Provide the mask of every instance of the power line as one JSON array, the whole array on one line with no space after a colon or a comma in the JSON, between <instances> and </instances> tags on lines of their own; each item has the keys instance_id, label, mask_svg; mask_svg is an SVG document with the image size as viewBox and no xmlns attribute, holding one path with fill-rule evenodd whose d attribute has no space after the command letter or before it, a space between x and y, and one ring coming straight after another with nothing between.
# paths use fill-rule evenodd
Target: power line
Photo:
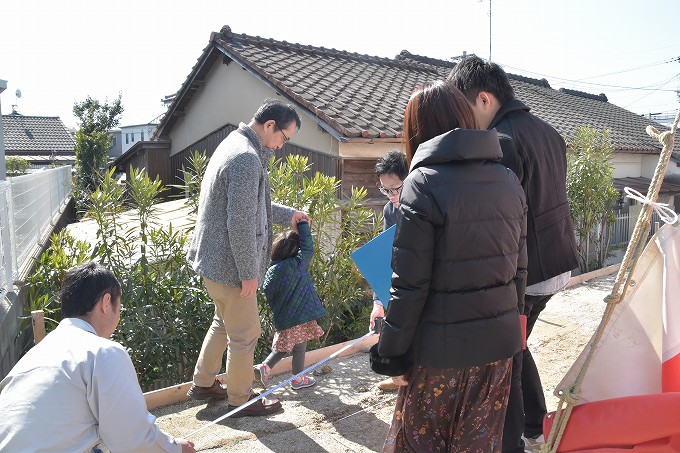
<instances>
[{"instance_id":1,"label":"power line","mask_svg":"<svg viewBox=\"0 0 680 453\"><path fill-rule=\"evenodd\" d=\"M672 49L676 48L680 48L680 43L671 45L660 47L649 49L639 50L630 52L626 52L610 55L607 57L618 57L631 55L642 54L648 54L660 50Z\"/></svg>"},{"instance_id":2,"label":"power line","mask_svg":"<svg viewBox=\"0 0 680 453\"><path fill-rule=\"evenodd\" d=\"M606 88L615 88L623 90L657 91L668 92L673 92L678 91L672 89L660 90L657 85L663 86L664 85L674 78L680 76L680 73L676 74L668 80L657 84L653 84L642 87L636 87L613 85L590 82L582 82L583 79L576 80L563 78L534 72L506 65L502 65L506 68L541 77L574 84L577 85L585 85L596 86Z\"/></svg>"},{"instance_id":3,"label":"power line","mask_svg":"<svg viewBox=\"0 0 680 453\"><path fill-rule=\"evenodd\" d=\"M507 68L538 78L543 78L560 83L566 88L585 90L601 89L611 94L618 93L619 97L624 96L631 97L634 93L647 92L642 96L624 105L625 101L621 99L616 103L624 108L628 108L656 93L660 94L663 93L667 96L671 93L675 94L680 93L680 89L663 88L674 80L680 77L680 73L677 73L668 79L660 82L643 86L627 86L613 85L575 80L558 77L537 73L519 68L515 68L510 66L502 65ZM673 95L673 102L669 102L662 105L662 108L676 110L678 99ZM669 62L680 61L680 56L660 63L654 63L653 65L663 64ZM639 106L635 110L646 109L651 109L652 107Z\"/></svg>"},{"instance_id":4,"label":"power line","mask_svg":"<svg viewBox=\"0 0 680 453\"><path fill-rule=\"evenodd\" d=\"M646 65L614 72L596 76L586 77L578 80L581 80L579 81L597 78L629 72L641 69L646 69L652 67L670 63L675 62L680 62L680 57L676 57L669 60L665 60L661 62L653 63Z\"/></svg>"},{"instance_id":5,"label":"power line","mask_svg":"<svg viewBox=\"0 0 680 453\"><path fill-rule=\"evenodd\" d=\"M656 91L651 91L651 92L646 94L640 98L626 105L626 106L623 107L626 108L631 105L638 102L643 99L649 96L655 92ZM665 85L678 76L676 75L666 81L661 87Z\"/></svg>"}]
</instances>

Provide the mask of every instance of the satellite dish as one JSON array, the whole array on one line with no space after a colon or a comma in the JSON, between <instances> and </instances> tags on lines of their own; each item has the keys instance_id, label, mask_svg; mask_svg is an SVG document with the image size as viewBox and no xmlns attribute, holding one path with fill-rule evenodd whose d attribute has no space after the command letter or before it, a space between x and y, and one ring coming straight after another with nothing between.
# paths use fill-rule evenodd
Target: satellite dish
<instances>
[{"instance_id":1,"label":"satellite dish","mask_svg":"<svg viewBox=\"0 0 680 453\"><path fill-rule=\"evenodd\" d=\"M18 88L15 93L15 94L17 98L21 98L22 94L20 90Z\"/></svg>"}]
</instances>

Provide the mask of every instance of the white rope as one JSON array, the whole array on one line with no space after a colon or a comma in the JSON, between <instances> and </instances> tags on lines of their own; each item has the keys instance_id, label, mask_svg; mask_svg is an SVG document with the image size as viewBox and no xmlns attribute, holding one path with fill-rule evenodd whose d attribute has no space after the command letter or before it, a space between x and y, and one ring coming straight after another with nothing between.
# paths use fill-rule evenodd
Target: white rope
<instances>
[{"instance_id":1,"label":"white rope","mask_svg":"<svg viewBox=\"0 0 680 453\"><path fill-rule=\"evenodd\" d=\"M573 385L561 395L555 415L555 420L546 443L541 446L541 453L556 453L567 425L572 410L579 395L580 389L587 370L602 337L606 326L612 316L615 305L624 297L630 281L630 277L635 269L645 242L641 239L646 236L649 231L649 222L652 208L656 209L660 205L654 201L657 197L673 150L675 133L680 123L680 110L676 116L670 131L659 133L653 126L647 126L646 131L652 138L656 138L663 146L648 192L651 197L644 197L638 192L641 201L650 207L643 209L638 218L631 238L629 242L611 292L605 299L607 305L601 321L597 328L589 345L585 359ZM677 221L677 216L673 211L673 216L668 218ZM629 188L625 188L627 194L631 193ZM623 291L619 292L622 284Z\"/></svg>"},{"instance_id":2,"label":"white rope","mask_svg":"<svg viewBox=\"0 0 680 453\"><path fill-rule=\"evenodd\" d=\"M343 352L361 341L377 332L370 331L361 337L354 340L342 348L316 363L306 368L299 373L285 380L276 386L262 393L257 397L252 399L212 421L206 424L200 428L182 437L185 438L189 438L209 427L234 414L240 411L246 407L262 399L283 386L300 377Z\"/></svg>"},{"instance_id":3,"label":"white rope","mask_svg":"<svg viewBox=\"0 0 680 453\"><path fill-rule=\"evenodd\" d=\"M668 224L672 224L676 223L678 219L678 215L675 211L671 209L667 203L659 203L654 201L646 196L643 195L639 192L629 187L625 187L624 190L627 197L648 205L658 214L661 220Z\"/></svg>"}]
</instances>

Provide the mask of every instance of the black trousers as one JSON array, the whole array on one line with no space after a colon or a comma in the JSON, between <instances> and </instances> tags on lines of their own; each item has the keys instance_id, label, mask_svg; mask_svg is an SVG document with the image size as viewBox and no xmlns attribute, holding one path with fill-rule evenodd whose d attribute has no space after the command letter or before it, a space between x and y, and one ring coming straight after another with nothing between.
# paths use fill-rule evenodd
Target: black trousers
<instances>
[{"instance_id":1,"label":"black trousers","mask_svg":"<svg viewBox=\"0 0 680 453\"><path fill-rule=\"evenodd\" d=\"M542 433L542 423L547 410L541 380L533 357L528 347L513 356L513 366L510 395L507 409L503 434L502 453L524 453L524 443L522 439L523 434L527 437L536 437ZM536 296L525 295L524 313L527 317L527 339L528 339L539 315L546 306L552 295Z\"/></svg>"}]
</instances>

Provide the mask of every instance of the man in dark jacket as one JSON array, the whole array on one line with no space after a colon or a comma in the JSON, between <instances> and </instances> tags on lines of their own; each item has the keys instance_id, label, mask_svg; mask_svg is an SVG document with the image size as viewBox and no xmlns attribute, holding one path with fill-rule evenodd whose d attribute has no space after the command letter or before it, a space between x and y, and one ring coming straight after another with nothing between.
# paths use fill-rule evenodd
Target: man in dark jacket
<instances>
[{"instance_id":1,"label":"man in dark jacket","mask_svg":"<svg viewBox=\"0 0 680 453\"><path fill-rule=\"evenodd\" d=\"M553 127L530 113L528 107L516 99L507 75L500 66L473 56L463 60L454 67L449 78L464 94L472 106L478 126L483 129L492 129L509 136L512 140L501 140L503 158L501 162L516 173L525 192L528 207L527 224L528 276L523 314L527 316L527 338L550 297L565 287L570 277L570 271L578 266L575 240L566 191L566 146L564 140ZM545 401L538 371L528 348L515 356L511 392L505 421L503 453L524 453L523 433L528 438L536 438L542 434L542 420L546 412Z\"/></svg>"}]
</instances>

